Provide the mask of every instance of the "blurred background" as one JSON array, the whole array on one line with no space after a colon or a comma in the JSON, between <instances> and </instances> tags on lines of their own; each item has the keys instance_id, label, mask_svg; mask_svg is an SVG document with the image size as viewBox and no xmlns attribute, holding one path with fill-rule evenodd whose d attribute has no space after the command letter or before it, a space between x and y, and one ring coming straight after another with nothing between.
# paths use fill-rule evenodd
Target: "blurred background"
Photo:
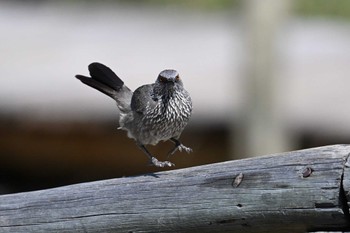
<instances>
[{"instance_id":1,"label":"blurred background","mask_svg":"<svg viewBox=\"0 0 350 233\"><path fill-rule=\"evenodd\" d=\"M87 66L92 62L98 61L112 68L132 90L143 84L154 82L160 71L167 68L178 69L186 88L191 93L194 104L193 116L181 139L184 144L194 149L193 154L177 153L170 160L176 164L176 168L181 168L312 147L350 142L350 110L348 106L350 79L350 2L346 0L268 0L264 1L254 0L165 0L113 1L73 0L51 1L47 0L17 1L0 1L0 190L1 194L41 189L82 182L148 173L165 170L148 166L147 157L138 149L133 140L127 138L125 132L118 130L118 112L114 102L106 96L84 85L74 78L74 74L88 74ZM169 142L147 147L160 160L166 159L166 153L174 146Z\"/></svg>"}]
</instances>

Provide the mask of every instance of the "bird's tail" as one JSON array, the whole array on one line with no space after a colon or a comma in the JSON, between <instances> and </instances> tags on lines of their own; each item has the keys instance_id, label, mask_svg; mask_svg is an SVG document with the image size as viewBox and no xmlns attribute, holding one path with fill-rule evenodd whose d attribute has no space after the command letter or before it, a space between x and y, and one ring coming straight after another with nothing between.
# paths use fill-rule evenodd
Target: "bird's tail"
<instances>
[{"instance_id":1,"label":"bird's tail","mask_svg":"<svg viewBox=\"0 0 350 233\"><path fill-rule=\"evenodd\" d=\"M76 75L75 77L85 84L93 88L98 90L103 93L116 100L118 106L121 110L125 110L130 108L130 104L132 95L132 91L127 87L125 86L123 81L108 67L100 63L94 62L89 65L88 67L91 77L87 77L82 75Z\"/></svg>"}]
</instances>

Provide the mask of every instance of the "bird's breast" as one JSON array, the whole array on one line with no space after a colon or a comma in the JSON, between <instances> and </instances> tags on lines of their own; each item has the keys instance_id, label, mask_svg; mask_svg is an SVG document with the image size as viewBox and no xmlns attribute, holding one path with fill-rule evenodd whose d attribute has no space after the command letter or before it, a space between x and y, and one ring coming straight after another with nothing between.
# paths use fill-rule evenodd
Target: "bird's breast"
<instances>
[{"instance_id":1,"label":"bird's breast","mask_svg":"<svg viewBox=\"0 0 350 233\"><path fill-rule=\"evenodd\" d=\"M192 111L192 103L190 99L184 95L179 93L167 99L161 99L157 101L153 108L149 107L146 109L146 113L143 120L144 125L148 127L152 136L160 138L160 140L166 140L172 137L179 135L187 124L190 118Z\"/></svg>"}]
</instances>

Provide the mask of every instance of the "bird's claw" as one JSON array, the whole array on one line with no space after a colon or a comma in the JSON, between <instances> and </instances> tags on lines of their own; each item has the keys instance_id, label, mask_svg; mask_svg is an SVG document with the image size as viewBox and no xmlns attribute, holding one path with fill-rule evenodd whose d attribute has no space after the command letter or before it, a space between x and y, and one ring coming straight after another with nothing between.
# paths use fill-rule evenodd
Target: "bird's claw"
<instances>
[{"instance_id":1,"label":"bird's claw","mask_svg":"<svg viewBox=\"0 0 350 233\"><path fill-rule=\"evenodd\" d=\"M188 153L191 153L193 150L191 148L187 147L182 144L181 144L177 147L180 152L182 152L182 150L183 150Z\"/></svg>"},{"instance_id":2,"label":"bird's claw","mask_svg":"<svg viewBox=\"0 0 350 233\"><path fill-rule=\"evenodd\" d=\"M151 164L157 167L171 167L175 166L175 164L168 161L160 161L154 157L152 157L151 160Z\"/></svg>"},{"instance_id":3,"label":"bird's claw","mask_svg":"<svg viewBox=\"0 0 350 233\"><path fill-rule=\"evenodd\" d=\"M181 144L177 146L175 146L175 148L168 153L168 158L176 152L178 151L182 152L182 150L183 150L188 153L191 153L193 150L191 148L187 147L182 144Z\"/></svg>"}]
</instances>

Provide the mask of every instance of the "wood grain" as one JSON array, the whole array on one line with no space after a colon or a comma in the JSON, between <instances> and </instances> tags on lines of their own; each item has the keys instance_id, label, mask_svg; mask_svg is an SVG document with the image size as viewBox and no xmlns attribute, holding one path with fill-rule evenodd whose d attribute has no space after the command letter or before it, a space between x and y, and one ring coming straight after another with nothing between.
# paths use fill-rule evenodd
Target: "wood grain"
<instances>
[{"instance_id":1,"label":"wood grain","mask_svg":"<svg viewBox=\"0 0 350 233\"><path fill-rule=\"evenodd\" d=\"M320 230L350 230L349 224L350 176L350 167L347 161L350 151L350 145L335 145L253 158L143 175L135 177L130 177L79 184L39 191L0 196L0 232L130 232L272 232L302 232Z\"/></svg>"}]
</instances>

